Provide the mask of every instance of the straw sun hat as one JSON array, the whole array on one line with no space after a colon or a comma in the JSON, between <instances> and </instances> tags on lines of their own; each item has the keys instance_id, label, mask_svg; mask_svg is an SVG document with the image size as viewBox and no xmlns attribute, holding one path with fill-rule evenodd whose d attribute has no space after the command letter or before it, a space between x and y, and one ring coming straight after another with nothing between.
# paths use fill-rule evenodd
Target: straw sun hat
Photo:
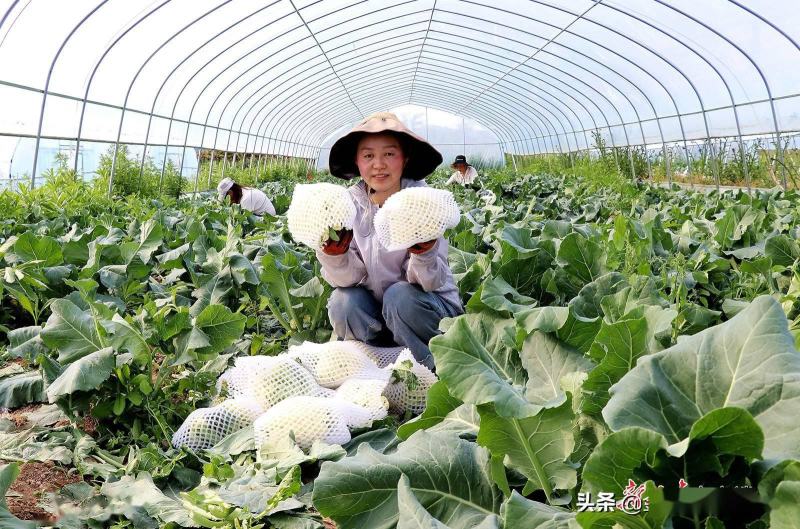
<instances>
[{"instance_id":1,"label":"straw sun hat","mask_svg":"<svg viewBox=\"0 0 800 529\"><path fill-rule=\"evenodd\" d=\"M404 141L404 155L408 160L401 177L420 180L432 173L442 162L442 155L429 143L406 127L393 113L385 112L378 112L367 117L349 132L335 142L331 148L329 159L329 167L332 174L337 177L347 180L360 176L355 161L357 146L362 137L368 134L390 132L402 136Z\"/></svg>"}]
</instances>

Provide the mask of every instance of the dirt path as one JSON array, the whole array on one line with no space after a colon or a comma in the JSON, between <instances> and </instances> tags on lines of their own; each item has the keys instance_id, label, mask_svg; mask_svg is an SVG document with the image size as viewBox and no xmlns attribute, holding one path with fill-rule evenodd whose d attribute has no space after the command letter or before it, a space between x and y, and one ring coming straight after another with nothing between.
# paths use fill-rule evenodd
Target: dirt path
<instances>
[{"instance_id":1,"label":"dirt path","mask_svg":"<svg viewBox=\"0 0 800 529\"><path fill-rule=\"evenodd\" d=\"M19 475L11 487L6 499L10 512L19 518L25 520L39 520L51 522L55 520L52 514L45 509L43 503L43 497L46 493L59 491L65 485L81 481L81 477L76 474L69 474L65 469L55 465L51 462L28 462L21 466Z\"/></svg>"}]
</instances>

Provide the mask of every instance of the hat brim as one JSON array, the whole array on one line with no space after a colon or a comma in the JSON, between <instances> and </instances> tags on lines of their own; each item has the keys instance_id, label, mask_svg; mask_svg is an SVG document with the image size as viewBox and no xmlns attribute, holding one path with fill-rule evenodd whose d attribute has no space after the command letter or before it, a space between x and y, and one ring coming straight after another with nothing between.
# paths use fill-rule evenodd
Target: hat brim
<instances>
[{"instance_id":1,"label":"hat brim","mask_svg":"<svg viewBox=\"0 0 800 529\"><path fill-rule=\"evenodd\" d=\"M349 180L361 176L355 161L358 143L365 135L386 132L403 135L406 141L406 149L410 152L403 152L408 161L403 171L402 177L420 181L432 173L443 161L442 155L430 144L422 138L409 131L401 130L387 126L381 127L379 119L376 124L366 123L356 128L338 140L332 145L329 157L329 168L332 175L345 180Z\"/></svg>"},{"instance_id":2,"label":"hat brim","mask_svg":"<svg viewBox=\"0 0 800 529\"><path fill-rule=\"evenodd\" d=\"M228 193L233 187L233 183L229 184L231 185L227 185L222 189L217 191L219 200L222 201L224 200Z\"/></svg>"}]
</instances>

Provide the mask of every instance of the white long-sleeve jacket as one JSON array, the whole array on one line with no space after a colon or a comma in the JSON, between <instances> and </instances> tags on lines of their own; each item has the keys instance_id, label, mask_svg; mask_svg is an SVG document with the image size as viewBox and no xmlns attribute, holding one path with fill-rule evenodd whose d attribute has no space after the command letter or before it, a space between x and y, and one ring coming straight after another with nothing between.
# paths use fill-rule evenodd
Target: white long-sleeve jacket
<instances>
[{"instance_id":1,"label":"white long-sleeve jacket","mask_svg":"<svg viewBox=\"0 0 800 529\"><path fill-rule=\"evenodd\" d=\"M446 185L450 185L452 183L457 183L463 185L468 185L472 183L478 176L477 172L473 166L468 166L466 172L462 175L459 171L455 171L451 176L446 183Z\"/></svg>"},{"instance_id":2,"label":"white long-sleeve jacket","mask_svg":"<svg viewBox=\"0 0 800 529\"><path fill-rule=\"evenodd\" d=\"M248 210L257 215L264 215L266 212L275 217L276 211L272 203L263 191L253 188L242 188L242 197L240 203L242 209Z\"/></svg>"}]
</instances>

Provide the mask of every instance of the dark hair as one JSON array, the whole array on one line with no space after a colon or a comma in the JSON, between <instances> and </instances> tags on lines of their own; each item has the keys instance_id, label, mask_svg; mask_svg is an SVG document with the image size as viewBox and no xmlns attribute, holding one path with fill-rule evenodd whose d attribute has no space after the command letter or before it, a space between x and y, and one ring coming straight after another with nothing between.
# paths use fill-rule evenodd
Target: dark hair
<instances>
[{"instance_id":1,"label":"dark hair","mask_svg":"<svg viewBox=\"0 0 800 529\"><path fill-rule=\"evenodd\" d=\"M231 198L231 203L235 204L239 204L242 198L243 190L242 186L234 182L231 188L228 193Z\"/></svg>"}]
</instances>

